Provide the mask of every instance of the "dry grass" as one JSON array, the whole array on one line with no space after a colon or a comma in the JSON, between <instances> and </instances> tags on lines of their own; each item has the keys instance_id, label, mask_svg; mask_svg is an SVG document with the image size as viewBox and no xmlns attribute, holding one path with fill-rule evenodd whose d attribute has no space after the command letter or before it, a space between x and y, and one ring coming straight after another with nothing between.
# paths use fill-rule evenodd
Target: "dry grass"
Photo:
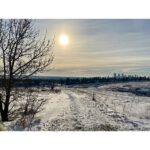
<instances>
[{"instance_id":1,"label":"dry grass","mask_svg":"<svg viewBox=\"0 0 150 150\"><path fill-rule=\"evenodd\" d=\"M0 131L6 131L4 129L4 125L0 122Z\"/></svg>"}]
</instances>

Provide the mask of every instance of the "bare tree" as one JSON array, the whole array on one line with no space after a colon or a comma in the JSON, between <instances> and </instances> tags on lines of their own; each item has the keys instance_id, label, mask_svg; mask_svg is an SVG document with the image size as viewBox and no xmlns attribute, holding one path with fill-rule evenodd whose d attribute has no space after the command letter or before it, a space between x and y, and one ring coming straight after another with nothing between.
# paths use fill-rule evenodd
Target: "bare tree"
<instances>
[{"instance_id":1,"label":"bare tree","mask_svg":"<svg viewBox=\"0 0 150 150\"><path fill-rule=\"evenodd\" d=\"M8 121L9 106L11 102L10 99L13 86L15 82L15 79L21 79L26 78L35 74L43 71L51 64L53 60L52 49L54 44L54 40L50 41L46 39L46 35L41 41L40 38L39 31L35 30L34 25L32 20L26 19L11 19L9 20L0 20L0 65L1 70L0 74L3 79L3 86L5 94L5 98L0 100L0 109L1 117L2 121Z\"/></svg>"}]
</instances>

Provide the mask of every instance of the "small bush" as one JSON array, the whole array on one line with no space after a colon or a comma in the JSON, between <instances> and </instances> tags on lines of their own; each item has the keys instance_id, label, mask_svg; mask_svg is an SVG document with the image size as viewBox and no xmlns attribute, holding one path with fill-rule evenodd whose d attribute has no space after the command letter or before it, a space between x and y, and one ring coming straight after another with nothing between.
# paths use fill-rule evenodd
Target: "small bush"
<instances>
[{"instance_id":1,"label":"small bush","mask_svg":"<svg viewBox=\"0 0 150 150\"><path fill-rule=\"evenodd\" d=\"M115 126L108 124L102 124L99 126L100 130L105 131L117 131L118 127L116 126Z\"/></svg>"},{"instance_id":2,"label":"small bush","mask_svg":"<svg viewBox=\"0 0 150 150\"><path fill-rule=\"evenodd\" d=\"M55 93L56 93L56 94L61 92L61 89L52 89L54 90L50 90L50 92Z\"/></svg>"},{"instance_id":3,"label":"small bush","mask_svg":"<svg viewBox=\"0 0 150 150\"><path fill-rule=\"evenodd\" d=\"M89 129L86 130L89 131L87 130L91 131L117 131L118 129L118 127L110 124L101 124L96 126L95 126Z\"/></svg>"},{"instance_id":4,"label":"small bush","mask_svg":"<svg viewBox=\"0 0 150 150\"><path fill-rule=\"evenodd\" d=\"M92 100L95 101L96 101L95 94L94 92L93 95Z\"/></svg>"}]
</instances>

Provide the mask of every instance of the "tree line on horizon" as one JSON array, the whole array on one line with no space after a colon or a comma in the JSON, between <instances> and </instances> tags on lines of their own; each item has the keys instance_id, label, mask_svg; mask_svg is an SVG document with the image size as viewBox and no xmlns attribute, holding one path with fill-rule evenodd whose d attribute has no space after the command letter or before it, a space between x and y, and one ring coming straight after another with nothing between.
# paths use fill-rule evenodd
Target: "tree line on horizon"
<instances>
[{"instance_id":1,"label":"tree line on horizon","mask_svg":"<svg viewBox=\"0 0 150 150\"><path fill-rule=\"evenodd\" d=\"M15 79L15 87L34 87L38 86L43 87L48 86L46 87L51 87L53 84L61 86L62 85L71 85L88 84L95 84L112 83L124 82L137 81L150 81L150 77L133 75L127 75L129 76L125 76L118 78L114 76L112 77L83 77L71 78L73 77L59 78L54 79L46 78L33 78L19 79ZM4 79L0 78L0 86L3 86L3 80Z\"/></svg>"}]
</instances>

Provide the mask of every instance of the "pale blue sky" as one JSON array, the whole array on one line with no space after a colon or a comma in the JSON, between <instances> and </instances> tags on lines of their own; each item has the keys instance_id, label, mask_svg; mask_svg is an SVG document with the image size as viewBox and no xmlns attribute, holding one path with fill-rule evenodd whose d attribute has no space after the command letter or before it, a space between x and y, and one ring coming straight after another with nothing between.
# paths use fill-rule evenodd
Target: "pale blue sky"
<instances>
[{"instance_id":1,"label":"pale blue sky","mask_svg":"<svg viewBox=\"0 0 150 150\"><path fill-rule=\"evenodd\" d=\"M111 75L115 72L120 73L130 74L145 75L149 75L150 71L150 20L120 20L104 20L100 19L96 20L92 19L86 20L82 19L80 20L76 19L70 20L64 20L60 19L56 20L50 19L48 20L35 20L36 27L45 32L47 29L48 38L52 38L55 34L55 40L56 42L54 50L54 61L52 65L52 71L44 73L44 75L69 76L106 76ZM67 34L70 40L68 45L64 47L59 43L59 36L63 33Z\"/></svg>"}]
</instances>

